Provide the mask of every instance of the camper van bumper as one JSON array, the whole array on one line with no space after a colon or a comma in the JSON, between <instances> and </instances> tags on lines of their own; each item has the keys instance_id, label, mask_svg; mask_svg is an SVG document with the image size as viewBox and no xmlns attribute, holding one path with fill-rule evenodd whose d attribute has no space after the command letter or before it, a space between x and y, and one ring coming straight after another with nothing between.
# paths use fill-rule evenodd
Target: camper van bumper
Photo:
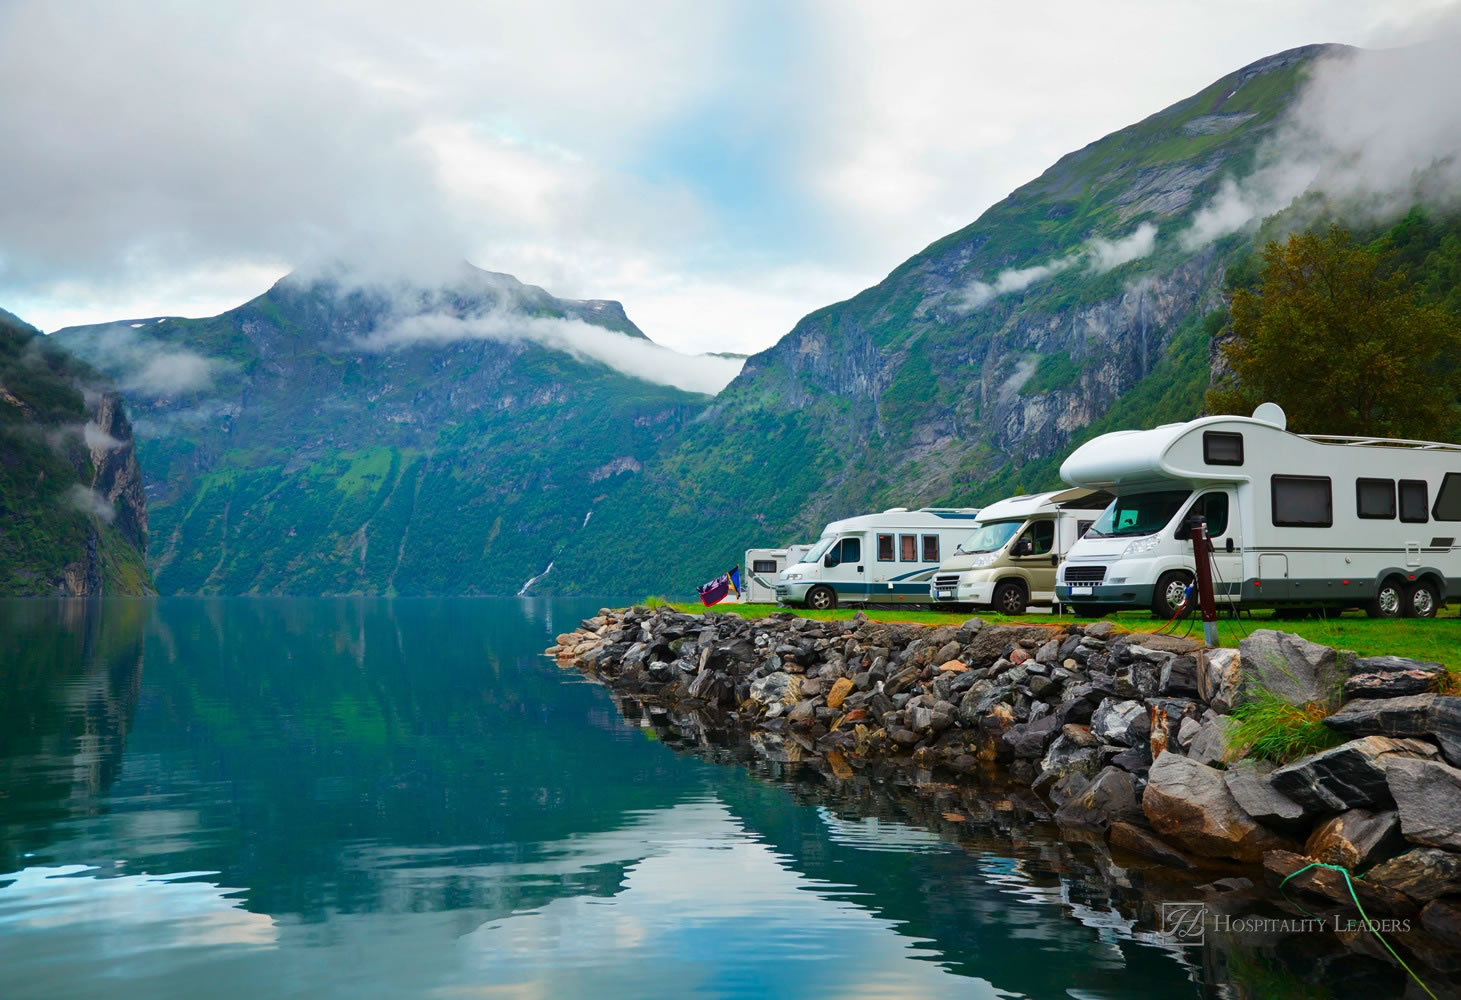
<instances>
[{"instance_id":1,"label":"camper van bumper","mask_svg":"<svg viewBox=\"0 0 1461 1000\"><path fill-rule=\"evenodd\" d=\"M1064 604L1085 604L1108 605L1116 607L1146 607L1151 605L1154 594L1154 584L1116 585L1106 585L1087 587L1074 587L1061 583L1056 586L1057 601Z\"/></svg>"},{"instance_id":2,"label":"camper van bumper","mask_svg":"<svg viewBox=\"0 0 1461 1000\"><path fill-rule=\"evenodd\" d=\"M989 605L993 599L994 582L990 580L969 581L961 578L954 588L940 588L936 580L930 584L930 597L934 603Z\"/></svg>"},{"instance_id":3,"label":"camper van bumper","mask_svg":"<svg viewBox=\"0 0 1461 1000\"><path fill-rule=\"evenodd\" d=\"M775 590L777 603L804 603L808 590L815 584L811 582L803 582L787 583L778 581Z\"/></svg>"}]
</instances>

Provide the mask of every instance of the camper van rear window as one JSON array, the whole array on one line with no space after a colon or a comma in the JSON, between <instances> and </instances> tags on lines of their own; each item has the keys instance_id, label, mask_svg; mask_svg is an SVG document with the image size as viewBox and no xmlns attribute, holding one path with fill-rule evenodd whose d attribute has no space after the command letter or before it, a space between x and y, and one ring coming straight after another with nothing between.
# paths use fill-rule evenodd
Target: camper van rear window
<instances>
[{"instance_id":1,"label":"camper van rear window","mask_svg":"<svg viewBox=\"0 0 1461 1000\"><path fill-rule=\"evenodd\" d=\"M938 535L922 535L922 553L924 562L940 562L939 543L940 540Z\"/></svg>"},{"instance_id":2,"label":"camper van rear window","mask_svg":"<svg viewBox=\"0 0 1461 1000\"><path fill-rule=\"evenodd\" d=\"M1332 485L1329 477L1288 476L1274 475L1271 479L1272 511L1272 523L1277 526L1314 527L1330 527L1333 523Z\"/></svg>"},{"instance_id":3,"label":"camper van rear window","mask_svg":"<svg viewBox=\"0 0 1461 1000\"><path fill-rule=\"evenodd\" d=\"M895 557L894 536L890 534L879 534L877 537L877 560L889 562L895 561Z\"/></svg>"},{"instance_id":4,"label":"camper van rear window","mask_svg":"<svg viewBox=\"0 0 1461 1000\"><path fill-rule=\"evenodd\" d=\"M1447 473L1438 492L1432 512L1433 519L1440 521L1461 521L1461 472Z\"/></svg>"},{"instance_id":5,"label":"camper van rear window","mask_svg":"<svg viewBox=\"0 0 1461 1000\"><path fill-rule=\"evenodd\" d=\"M1429 519L1428 485L1425 481L1409 480L1400 480L1399 485L1399 518L1402 522L1417 523L1426 523Z\"/></svg>"},{"instance_id":6,"label":"camper van rear window","mask_svg":"<svg viewBox=\"0 0 1461 1000\"><path fill-rule=\"evenodd\" d=\"M1360 478L1356 482L1357 517L1364 519L1394 519L1396 515L1396 502L1395 483L1392 479Z\"/></svg>"},{"instance_id":7,"label":"camper van rear window","mask_svg":"<svg viewBox=\"0 0 1461 1000\"><path fill-rule=\"evenodd\" d=\"M1243 437L1241 433L1232 432L1206 431L1203 435L1204 461L1210 465L1241 466L1244 462L1244 454Z\"/></svg>"}]
</instances>

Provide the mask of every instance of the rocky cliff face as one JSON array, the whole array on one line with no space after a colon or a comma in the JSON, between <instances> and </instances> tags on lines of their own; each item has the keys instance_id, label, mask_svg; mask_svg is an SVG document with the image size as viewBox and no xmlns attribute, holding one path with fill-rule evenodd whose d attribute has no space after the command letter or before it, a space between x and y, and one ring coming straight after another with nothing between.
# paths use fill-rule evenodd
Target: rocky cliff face
<instances>
[{"instance_id":1,"label":"rocky cliff face","mask_svg":"<svg viewBox=\"0 0 1461 1000\"><path fill-rule=\"evenodd\" d=\"M100 374L76 360L7 313L0 313L0 594L82 596L152 593L144 563L148 523L145 496L130 425L120 396Z\"/></svg>"}]
</instances>

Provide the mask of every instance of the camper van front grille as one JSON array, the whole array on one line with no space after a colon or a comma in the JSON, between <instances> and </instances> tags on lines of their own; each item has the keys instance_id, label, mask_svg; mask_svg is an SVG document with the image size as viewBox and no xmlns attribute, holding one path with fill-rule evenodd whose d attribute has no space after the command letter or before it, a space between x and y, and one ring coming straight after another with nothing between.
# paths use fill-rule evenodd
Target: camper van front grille
<instances>
[{"instance_id":1,"label":"camper van front grille","mask_svg":"<svg viewBox=\"0 0 1461 1000\"><path fill-rule=\"evenodd\" d=\"M950 575L936 576L934 580L935 588L943 590L946 589L951 590L957 588L959 581L959 576L956 574Z\"/></svg>"},{"instance_id":2,"label":"camper van front grille","mask_svg":"<svg viewBox=\"0 0 1461 1000\"><path fill-rule=\"evenodd\" d=\"M1067 584L1099 584L1103 582L1106 570L1106 566L1092 566L1066 565L1064 572L1064 579Z\"/></svg>"}]
</instances>

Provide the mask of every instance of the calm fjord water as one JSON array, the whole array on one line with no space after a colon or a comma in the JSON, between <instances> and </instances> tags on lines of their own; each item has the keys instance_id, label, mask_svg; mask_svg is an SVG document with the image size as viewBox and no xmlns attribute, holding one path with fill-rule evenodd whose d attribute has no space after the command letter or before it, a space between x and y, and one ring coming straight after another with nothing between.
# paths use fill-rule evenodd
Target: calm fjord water
<instances>
[{"instance_id":1,"label":"calm fjord water","mask_svg":"<svg viewBox=\"0 0 1461 1000\"><path fill-rule=\"evenodd\" d=\"M596 609L596 602L527 600L166 600L99 603L0 602L0 998L586 996L1200 996L1210 992L1202 950L1172 948L1138 931L1077 877L1042 865L1039 844L1006 842L982 849L947 841L917 822L895 823L866 803L818 804L784 781L675 752L621 717L606 692L538 655L554 636Z\"/></svg>"}]
</instances>

